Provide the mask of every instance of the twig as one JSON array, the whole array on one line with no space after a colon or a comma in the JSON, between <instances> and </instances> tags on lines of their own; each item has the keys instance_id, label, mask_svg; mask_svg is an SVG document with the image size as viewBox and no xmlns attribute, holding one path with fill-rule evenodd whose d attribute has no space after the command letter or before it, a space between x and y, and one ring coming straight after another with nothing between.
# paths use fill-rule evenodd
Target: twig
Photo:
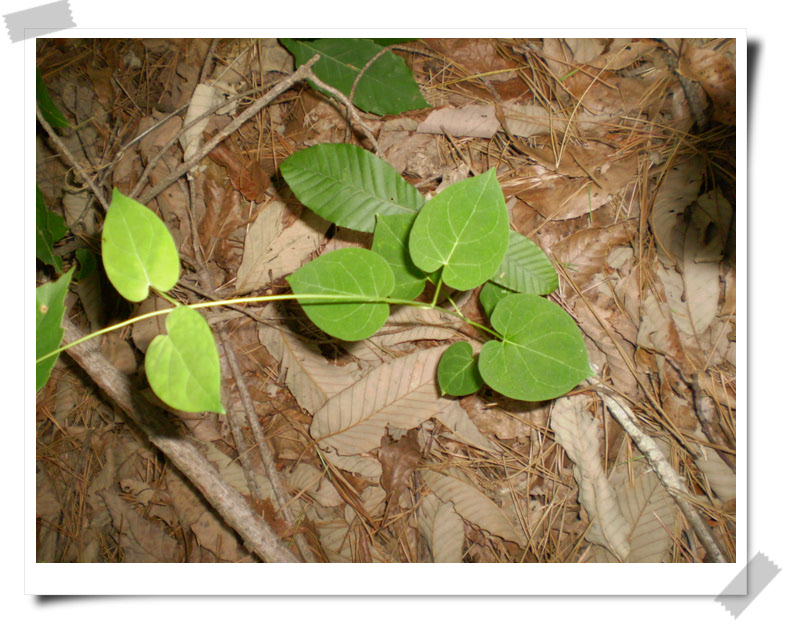
<instances>
[{"instance_id":1,"label":"twig","mask_svg":"<svg viewBox=\"0 0 787 625\"><path fill-rule=\"evenodd\" d=\"M620 403L605 392L600 392L600 396L611 413L645 456L659 479L686 517L712 561L718 563L726 563L728 560L706 521L692 505L689 500L690 494L675 470L665 457L652 438L643 433L634 422L633 415L628 407Z\"/></svg>"},{"instance_id":2,"label":"twig","mask_svg":"<svg viewBox=\"0 0 787 625\"><path fill-rule=\"evenodd\" d=\"M200 150L170 174L160 183L140 197L138 201L143 204L148 203L171 185L176 180L196 166L209 153L218 145L282 93L289 89L294 84L307 77L313 76L310 68L320 57L315 55L288 78L280 82L269 90L268 92L242 113L210 140L204 144Z\"/></svg>"},{"instance_id":3,"label":"twig","mask_svg":"<svg viewBox=\"0 0 787 625\"><path fill-rule=\"evenodd\" d=\"M691 385L692 392L695 410L703 432L710 443L716 447L715 451L733 472L736 472L736 464L729 454L723 451L724 445L722 441L724 437L717 422L712 418L707 407L707 403L702 401L703 397L699 382L698 374L695 372Z\"/></svg>"},{"instance_id":4,"label":"twig","mask_svg":"<svg viewBox=\"0 0 787 625\"><path fill-rule=\"evenodd\" d=\"M246 500L235 490L224 481L216 470L187 439L175 431L165 414L134 390L128 376L124 375L105 359L98 349L96 341L88 341L71 347L67 351L98 385L148 437L201 493L220 515L243 539L250 550L265 561L277 563L298 562L297 558L280 540L268 524L255 514ZM67 319L62 322L65 330L64 338L69 344L83 337L80 331Z\"/></svg>"},{"instance_id":5,"label":"twig","mask_svg":"<svg viewBox=\"0 0 787 625\"><path fill-rule=\"evenodd\" d=\"M37 103L36 108L36 114L39 122L53 141L88 185L97 199L107 212L109 208L109 204L103 194L98 188L92 179L82 167L50 125L44 118Z\"/></svg>"}]
</instances>

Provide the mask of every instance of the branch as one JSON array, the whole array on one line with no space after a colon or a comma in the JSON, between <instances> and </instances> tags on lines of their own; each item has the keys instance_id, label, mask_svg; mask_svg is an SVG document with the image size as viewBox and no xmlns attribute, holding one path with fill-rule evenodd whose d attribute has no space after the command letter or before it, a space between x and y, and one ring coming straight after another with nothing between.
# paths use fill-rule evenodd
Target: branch
<instances>
[{"instance_id":1,"label":"branch","mask_svg":"<svg viewBox=\"0 0 787 625\"><path fill-rule=\"evenodd\" d=\"M146 399L133 390L130 379L109 363L98 350L95 342L86 342L70 347L68 353L124 412L133 423L143 430L148 437L202 494L218 513L243 539L250 550L265 561L277 563L298 561L295 555L285 546L267 523L254 513L247 501L221 478L217 471L199 452L197 448L175 430L163 411L149 403ZM65 340L70 343L81 339L81 332L69 321L64 318Z\"/></svg>"},{"instance_id":2,"label":"branch","mask_svg":"<svg viewBox=\"0 0 787 625\"><path fill-rule=\"evenodd\" d=\"M675 470L665 457L652 438L643 433L634 422L633 415L629 409L607 394L602 392L600 396L609 410L643 454L666 489L673 498L691 525L713 562L720 563L725 563L729 561L705 520L689 501L691 496Z\"/></svg>"}]
</instances>

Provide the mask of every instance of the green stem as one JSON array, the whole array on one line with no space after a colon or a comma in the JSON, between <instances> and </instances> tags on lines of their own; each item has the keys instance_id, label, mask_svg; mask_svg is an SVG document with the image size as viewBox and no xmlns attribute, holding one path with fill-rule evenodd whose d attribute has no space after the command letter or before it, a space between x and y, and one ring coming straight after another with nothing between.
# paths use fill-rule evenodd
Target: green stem
<instances>
[{"instance_id":1,"label":"green stem","mask_svg":"<svg viewBox=\"0 0 787 625\"><path fill-rule=\"evenodd\" d=\"M403 305L425 309L436 309L461 319L472 325L493 335L498 336L495 332L468 319L460 313L441 308L434 303L427 303L401 299L389 298L365 298L355 295L313 294L284 294L276 295L237 298L224 300L200 302L186 306L193 309L207 308L218 306L260 303L275 301L298 300L324 300L328 303L340 301L367 303L385 303L391 305ZM74 342L61 347L42 356L36 360L37 364L78 344L143 320L170 313L174 309L164 309L150 312L113 325L87 335ZM169 297L164 297L176 306L183 305Z\"/></svg>"}]
</instances>

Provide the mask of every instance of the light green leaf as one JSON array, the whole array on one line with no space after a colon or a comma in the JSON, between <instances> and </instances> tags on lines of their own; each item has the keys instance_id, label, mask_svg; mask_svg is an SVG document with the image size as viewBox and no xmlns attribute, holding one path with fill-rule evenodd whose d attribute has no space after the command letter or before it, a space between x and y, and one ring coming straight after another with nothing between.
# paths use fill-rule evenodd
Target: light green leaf
<instances>
[{"instance_id":1,"label":"light green leaf","mask_svg":"<svg viewBox=\"0 0 787 625\"><path fill-rule=\"evenodd\" d=\"M416 267L411 258L408 248L409 234L416 215L401 214L399 215L378 215L372 247L372 251L376 252L388 262L394 274L395 286L390 296L397 299L413 299L422 293L426 282L426 275Z\"/></svg>"},{"instance_id":2,"label":"light green leaf","mask_svg":"<svg viewBox=\"0 0 787 625\"><path fill-rule=\"evenodd\" d=\"M65 310L64 302L74 270L74 267L61 277L57 281L44 284L36 288L36 360L57 349L60 345L64 332L61 325ZM48 380L52 369L57 359L57 354L41 362L36 364L36 393L40 390Z\"/></svg>"},{"instance_id":3,"label":"light green leaf","mask_svg":"<svg viewBox=\"0 0 787 625\"><path fill-rule=\"evenodd\" d=\"M173 239L163 222L149 209L114 189L112 200L102 231L102 253L104 266L108 277L119 293L129 301L140 302L148 296L150 286L164 292L173 288L177 282L180 270L178 252Z\"/></svg>"},{"instance_id":4,"label":"light green leaf","mask_svg":"<svg viewBox=\"0 0 787 625\"><path fill-rule=\"evenodd\" d=\"M54 103L51 98L38 68L36 68L36 98L38 106L44 119L54 128L70 128L69 123Z\"/></svg>"},{"instance_id":5,"label":"light green leaf","mask_svg":"<svg viewBox=\"0 0 787 625\"><path fill-rule=\"evenodd\" d=\"M442 355L438 368L438 381L443 394L461 396L472 394L481 388L483 381L479 372L477 358L474 358L472 347L468 342L461 341L451 345Z\"/></svg>"},{"instance_id":6,"label":"light green leaf","mask_svg":"<svg viewBox=\"0 0 787 625\"><path fill-rule=\"evenodd\" d=\"M502 263L491 279L493 282L517 292L541 295L547 295L558 288L558 276L550 260L540 247L526 237L511 229L509 233L509 242L507 251Z\"/></svg>"},{"instance_id":7,"label":"light green leaf","mask_svg":"<svg viewBox=\"0 0 787 625\"><path fill-rule=\"evenodd\" d=\"M482 175L455 183L427 202L417 217L410 234L410 253L415 264L429 274L443 267L442 281L450 287L460 290L472 289L491 278L502 262L508 248L509 236L508 214L501 189L493 168Z\"/></svg>"},{"instance_id":8,"label":"light green leaf","mask_svg":"<svg viewBox=\"0 0 787 625\"><path fill-rule=\"evenodd\" d=\"M483 308L487 315L487 317L491 317L495 307L498 302L505 297L516 292L490 281L483 286L479 294L479 299Z\"/></svg>"},{"instance_id":9,"label":"light green leaf","mask_svg":"<svg viewBox=\"0 0 787 625\"><path fill-rule=\"evenodd\" d=\"M416 214L425 203L424 197L411 185L406 182L391 165L362 148L348 144L320 144L295 153L282 162L280 169L282 175L300 202L325 219L343 227L364 232L374 232L376 215Z\"/></svg>"},{"instance_id":10,"label":"light green leaf","mask_svg":"<svg viewBox=\"0 0 787 625\"><path fill-rule=\"evenodd\" d=\"M491 319L492 326L503 336L503 341L490 341L483 346L479 359L479 366L482 378L492 388L502 394L515 399L530 401L541 401L561 396L573 388L580 382L593 374L582 334L570 316L559 306L539 296L527 294L513 294L502 299L495 307Z\"/></svg>"},{"instance_id":11,"label":"light green leaf","mask_svg":"<svg viewBox=\"0 0 787 625\"><path fill-rule=\"evenodd\" d=\"M36 255L38 259L47 264L52 266L59 272L62 266L61 258L53 253L53 244L61 239L67 231L65 220L59 215L46 209L44 197L37 184L36 189Z\"/></svg>"},{"instance_id":12,"label":"light green leaf","mask_svg":"<svg viewBox=\"0 0 787 625\"><path fill-rule=\"evenodd\" d=\"M225 410L221 402L221 377L219 359L212 332L206 321L196 310L180 305L168 315L166 321L167 335L157 335L150 344L145 356L145 368L150 387L159 398L173 408L188 412L199 412L208 411L224 414Z\"/></svg>"},{"instance_id":13,"label":"light green leaf","mask_svg":"<svg viewBox=\"0 0 787 625\"><path fill-rule=\"evenodd\" d=\"M368 68L358 84L353 102L359 109L379 115L398 114L409 110L429 107L411 73L402 59L389 51L384 54ZM369 60L382 50L381 46L367 39L350 39L332 38L313 41L300 41L292 39L280 39L281 43L293 54L299 67L317 53L322 57L312 68L318 78L349 96L355 79Z\"/></svg>"},{"instance_id":14,"label":"light green leaf","mask_svg":"<svg viewBox=\"0 0 787 625\"><path fill-rule=\"evenodd\" d=\"M290 275L288 280L295 294L305 294L355 296L360 300L388 297L394 287L394 275L387 262L375 252L360 248L344 248L326 254L317 258ZM304 298L299 300L305 312L318 327L330 335L345 341L358 341L373 335L386 321L390 309L387 303L373 303L311 298Z\"/></svg>"}]
</instances>

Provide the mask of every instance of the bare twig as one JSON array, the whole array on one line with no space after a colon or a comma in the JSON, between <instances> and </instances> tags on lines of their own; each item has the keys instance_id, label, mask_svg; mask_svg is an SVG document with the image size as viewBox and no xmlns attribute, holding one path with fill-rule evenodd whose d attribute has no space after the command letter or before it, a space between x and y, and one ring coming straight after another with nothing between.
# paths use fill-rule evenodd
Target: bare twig
<instances>
[{"instance_id":1,"label":"bare twig","mask_svg":"<svg viewBox=\"0 0 787 625\"><path fill-rule=\"evenodd\" d=\"M690 501L690 494L675 470L665 457L652 438L643 433L635 423L631 410L603 391L600 396L611 413L647 459L659 479L675 501L687 519L703 545L712 561L718 563L726 563L728 560L706 521L693 506Z\"/></svg>"},{"instance_id":2,"label":"bare twig","mask_svg":"<svg viewBox=\"0 0 787 625\"><path fill-rule=\"evenodd\" d=\"M140 197L138 201L143 204L148 203L171 185L176 180L199 164L200 161L218 145L282 93L289 89L294 84L307 77L313 76L310 68L319 59L319 55L315 55L297 70L287 79L282 81L273 87L262 97L242 113L209 141L205 143L199 151L170 174L160 183Z\"/></svg>"},{"instance_id":3,"label":"bare twig","mask_svg":"<svg viewBox=\"0 0 787 625\"><path fill-rule=\"evenodd\" d=\"M62 153L69 161L79 174L86 182L97 199L107 212L109 208L109 204L103 193L98 188L93 180L82 167L50 125L44 118L37 104L36 107L36 114L39 122L45 130L51 139Z\"/></svg>"},{"instance_id":4,"label":"bare twig","mask_svg":"<svg viewBox=\"0 0 787 625\"><path fill-rule=\"evenodd\" d=\"M201 493L220 515L243 539L250 550L265 561L278 563L298 561L296 557L280 540L268 524L255 514L246 500L222 479L216 470L188 440L175 431L163 412L151 404L133 389L130 379L107 361L97 348L97 341L90 340L71 347L67 351L98 385L148 437ZM71 343L83 338L80 332L67 318L63 323L66 342Z\"/></svg>"}]
</instances>

